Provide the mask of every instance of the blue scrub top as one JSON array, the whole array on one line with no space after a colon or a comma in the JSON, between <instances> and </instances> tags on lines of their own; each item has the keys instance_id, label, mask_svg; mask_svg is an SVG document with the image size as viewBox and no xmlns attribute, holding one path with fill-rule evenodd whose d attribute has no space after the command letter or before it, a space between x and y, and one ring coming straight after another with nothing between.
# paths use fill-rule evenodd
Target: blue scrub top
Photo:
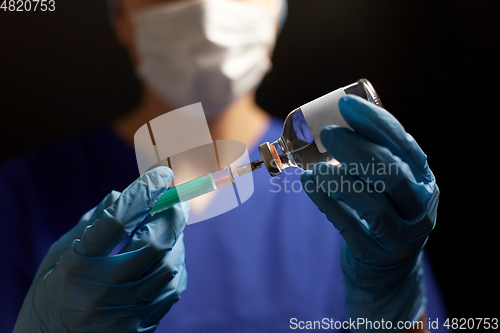
<instances>
[{"instance_id":1,"label":"blue scrub top","mask_svg":"<svg viewBox=\"0 0 500 333\"><path fill-rule=\"evenodd\" d=\"M340 262L340 246L344 242L338 232L300 188L300 170L290 167L280 176L271 178L264 168L254 172L254 192L251 198L237 208L217 217L187 226L185 230L186 266L188 273L188 283L186 291L161 322L156 332L273 332L292 331L290 319L310 321L326 318L340 321L347 320ZM75 225L83 214L101 201L104 196L112 190L124 190L138 175L134 149L116 136L110 127L105 126L31 153L10 162L0 169L0 216L2 227L0 239L0 260L3 271L0 286L1 333L11 331L22 303L38 266L52 243ZM446 317L444 305L430 266L425 259L425 281L428 298L427 317L443 322ZM282 121L274 118L260 142L276 140L281 134ZM259 159L257 148L250 152L251 161Z\"/></svg>"}]
</instances>

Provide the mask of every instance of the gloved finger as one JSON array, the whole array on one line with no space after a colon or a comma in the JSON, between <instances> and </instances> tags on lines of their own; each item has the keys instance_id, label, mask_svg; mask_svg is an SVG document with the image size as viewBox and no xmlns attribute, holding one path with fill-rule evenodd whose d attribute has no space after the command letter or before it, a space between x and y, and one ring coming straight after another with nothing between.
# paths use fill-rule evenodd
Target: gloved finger
<instances>
[{"instance_id":1,"label":"gloved finger","mask_svg":"<svg viewBox=\"0 0 500 333\"><path fill-rule=\"evenodd\" d=\"M178 268L178 272L172 280L166 284L164 286L154 297L147 302L145 302L133 307L136 312L144 314L141 318L142 322L137 326L142 328L140 332L149 332L149 330L154 330L154 328L170 309L174 303L178 301L185 290L187 285L187 279L188 275L184 264L181 264ZM122 327L124 331L128 331L129 326ZM125 316L129 316L130 311L124 313ZM116 331L122 331L118 327ZM119 312L115 315L120 316Z\"/></svg>"},{"instance_id":2,"label":"gloved finger","mask_svg":"<svg viewBox=\"0 0 500 333\"><path fill-rule=\"evenodd\" d=\"M123 253L143 247L148 243L152 243L160 249L170 251L181 235L187 223L187 220L189 216L189 202L184 202L175 205L161 212L154 215L141 229L136 232L134 236L119 253Z\"/></svg>"},{"instance_id":3,"label":"gloved finger","mask_svg":"<svg viewBox=\"0 0 500 333\"><path fill-rule=\"evenodd\" d=\"M161 250L150 244L145 245L139 249L118 255L112 256L87 256L79 254L75 249L78 245L79 240L75 240L72 245L61 257L54 271L59 272L63 279L71 280L72 278L76 278L87 281L98 281L101 283L115 285L130 282L138 279L143 276L145 272L165 255L165 251Z\"/></svg>"},{"instance_id":4,"label":"gloved finger","mask_svg":"<svg viewBox=\"0 0 500 333\"><path fill-rule=\"evenodd\" d=\"M343 117L353 130L373 142L387 148L396 156L400 158L409 165L412 170L416 175L418 181L427 182L427 158L417 143L404 129L397 119L384 109L359 97L352 95L346 95L339 100L339 109Z\"/></svg>"},{"instance_id":5,"label":"gloved finger","mask_svg":"<svg viewBox=\"0 0 500 333\"><path fill-rule=\"evenodd\" d=\"M169 282L165 289L160 292L154 299L150 301L152 311L148 312L151 314L143 320L143 327L147 327L159 322L165 315L169 311L173 304L181 298L181 294L185 291L187 284L187 279L188 275L184 263L178 268L178 273L173 280Z\"/></svg>"},{"instance_id":6,"label":"gloved finger","mask_svg":"<svg viewBox=\"0 0 500 333\"><path fill-rule=\"evenodd\" d=\"M100 297L96 306L100 307L119 306L126 306L135 305L151 301L169 282L173 280L178 273L178 271L169 265L166 264L159 267L153 272L137 280L126 283L111 286L107 285L102 285L103 289L106 288L106 292Z\"/></svg>"},{"instance_id":7,"label":"gloved finger","mask_svg":"<svg viewBox=\"0 0 500 333\"><path fill-rule=\"evenodd\" d=\"M184 212L184 208L189 204L177 204L163 212L154 216L155 220L146 224L139 230L134 235L132 239L127 245L118 255L109 257L98 257L94 256L86 257L81 256L85 263L78 263L81 267L78 269L91 279L111 284L118 284L136 280L153 272L165 264L165 257L175 265L183 264L184 258L184 250L182 240L183 234L182 232L186 224ZM181 242L179 246L174 246L177 242ZM80 241L76 240L74 246ZM85 266L84 270L81 266ZM106 271L104 275L102 271Z\"/></svg>"},{"instance_id":8,"label":"gloved finger","mask_svg":"<svg viewBox=\"0 0 500 333\"><path fill-rule=\"evenodd\" d=\"M304 190L310 198L316 205L320 211L324 213L328 219L340 233L353 254L358 258L363 258L366 251L371 251L378 246L377 242L368 231L364 224L354 210L349 207L342 201L334 199L326 194L321 184L316 183L315 177L311 171L305 171L301 176L301 182Z\"/></svg>"},{"instance_id":9,"label":"gloved finger","mask_svg":"<svg viewBox=\"0 0 500 333\"><path fill-rule=\"evenodd\" d=\"M168 265L174 270L179 270L180 266L184 264L185 254L184 242L183 241L184 234L181 234L178 240L171 250L166 252L164 256L143 273L143 277L147 275L164 265Z\"/></svg>"},{"instance_id":10,"label":"gloved finger","mask_svg":"<svg viewBox=\"0 0 500 333\"><path fill-rule=\"evenodd\" d=\"M87 227L83 233L81 241L76 244L75 249L79 254L89 256L106 256L139 224L144 220L155 203L168 188L172 180L173 174L169 168L161 166L146 172L123 191L117 200L110 206L104 210L99 218L92 225Z\"/></svg>"},{"instance_id":11,"label":"gloved finger","mask_svg":"<svg viewBox=\"0 0 500 333\"><path fill-rule=\"evenodd\" d=\"M305 171L301 178L305 191L322 212L324 213L345 240L345 245L356 259L363 263L375 266L383 267L401 261L400 247L410 247L416 251L422 247L425 241L426 235L409 243L392 245L381 241L373 236L369 230L369 225L365 220L360 218L354 210L341 200L330 197L322 190L319 184L317 190L312 191L313 187L311 184L307 185L307 182L314 182L314 177L311 171ZM416 252L406 251L407 253L414 253ZM407 260L406 256L403 260Z\"/></svg>"},{"instance_id":12,"label":"gloved finger","mask_svg":"<svg viewBox=\"0 0 500 333\"><path fill-rule=\"evenodd\" d=\"M121 193L121 192L113 190L94 208L96 209L91 210L92 212L90 218L87 218L88 215L86 214L82 217L81 221L86 219L90 222L86 223L88 224L98 219L102 214L104 210L112 205L120 197Z\"/></svg>"},{"instance_id":13,"label":"gloved finger","mask_svg":"<svg viewBox=\"0 0 500 333\"><path fill-rule=\"evenodd\" d=\"M181 234L177 242L174 246L171 251L167 252L164 257L160 260L147 271L144 274L144 276L148 276L149 274L153 274L159 269L163 269L167 266L170 271L175 272L174 276L185 269L185 249L183 241L183 234ZM164 282L163 285L151 286L141 293L147 297L152 298L161 293L165 293L174 288L179 282L173 281L168 283Z\"/></svg>"},{"instance_id":14,"label":"gloved finger","mask_svg":"<svg viewBox=\"0 0 500 333\"><path fill-rule=\"evenodd\" d=\"M174 278L176 274L174 269L168 265L161 266L154 272L144 277L132 280L118 279L111 280L107 273L115 273L110 271L106 272L100 263L91 267L90 266L100 260L106 261L109 265L108 270L115 269L113 262L116 258L110 260L102 257L90 257L89 261L84 261L74 255L66 256L61 257L64 266L68 269L67 263L71 258L81 265L77 266L69 267L74 270L63 269L60 263L50 274L51 279L46 279L45 284L45 289L59 301L64 302L65 294L61 288L61 284L69 287L72 291L72 297L77 298L79 304L90 304L94 307L106 308L118 306L128 306L147 302L157 295L160 290ZM84 274L76 274L76 269L85 270ZM96 266L100 267L101 272L97 272Z\"/></svg>"},{"instance_id":15,"label":"gloved finger","mask_svg":"<svg viewBox=\"0 0 500 333\"><path fill-rule=\"evenodd\" d=\"M78 224L76 225L53 244L39 267L39 272L45 271L49 266L53 266L59 259L62 255L71 245L74 240L80 238L86 227L92 223L96 218L102 214L103 210L113 204L121 193L116 191L111 191L98 205L91 209L82 216Z\"/></svg>"},{"instance_id":16,"label":"gloved finger","mask_svg":"<svg viewBox=\"0 0 500 333\"><path fill-rule=\"evenodd\" d=\"M170 252L178 240L182 243L182 232L186 224L186 210L189 206L187 202L173 206L161 213L155 215L152 220L135 233L131 241L122 249L118 255L110 257L88 257L85 269L79 269L85 272L86 276L103 282L104 283L115 284L124 283L138 279L153 272L163 265L162 259L169 250ZM183 244L179 244L182 249L182 253L176 252L168 258L177 255L182 264L184 256ZM80 241L80 240L76 240L74 244L75 249ZM104 275L101 270L109 270Z\"/></svg>"},{"instance_id":17,"label":"gloved finger","mask_svg":"<svg viewBox=\"0 0 500 333\"><path fill-rule=\"evenodd\" d=\"M430 195L427 184L417 182L409 166L397 156L393 155L388 149L370 141L361 135L347 129L333 126L326 126L321 133L321 139L324 145L330 154L340 161L348 173L366 181L372 182L376 188L382 188L394 204L403 218L410 220L422 213L422 205Z\"/></svg>"},{"instance_id":18,"label":"gloved finger","mask_svg":"<svg viewBox=\"0 0 500 333\"><path fill-rule=\"evenodd\" d=\"M371 182L366 182L354 176L335 166L324 163L319 163L314 166L312 172L315 182L321 184L329 184L325 188L327 195L333 199L340 200L345 203L356 212L360 219L366 221L369 232L376 238L388 244L400 244L408 242L428 233L432 230L433 224L421 223L413 221L408 221L402 218L392 203L383 192L383 187L378 188Z\"/></svg>"},{"instance_id":19,"label":"gloved finger","mask_svg":"<svg viewBox=\"0 0 500 333\"><path fill-rule=\"evenodd\" d=\"M160 214L156 214L155 216L156 220L148 223L135 233L133 237L125 247L119 252L118 257L125 256L129 253L135 253L140 252L147 248L156 251L149 251L150 255L144 255L141 264L137 267L133 269L122 267L125 271L115 277L113 273L108 277L114 281L121 278L130 281L145 276L159 269L164 263L165 255L170 257L170 252L175 246L178 239L182 243L182 234L185 224L182 212L180 217L172 217L173 213L183 209L181 205L176 205L176 207L172 207ZM183 263L184 255L183 249L181 258ZM183 243L178 247L183 248ZM133 263L125 263L126 266ZM143 266L146 264L150 266ZM163 217L157 215L163 215Z\"/></svg>"}]
</instances>

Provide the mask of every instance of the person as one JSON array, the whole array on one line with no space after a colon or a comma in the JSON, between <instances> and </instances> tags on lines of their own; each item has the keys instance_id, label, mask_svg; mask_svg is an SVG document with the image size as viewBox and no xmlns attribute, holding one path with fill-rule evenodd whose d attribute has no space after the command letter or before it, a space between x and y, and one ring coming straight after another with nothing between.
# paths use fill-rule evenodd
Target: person
<instances>
[{"instance_id":1,"label":"person","mask_svg":"<svg viewBox=\"0 0 500 333\"><path fill-rule=\"evenodd\" d=\"M2 331L39 332L140 332L277 332L311 328L374 330L390 323L395 330L411 329L403 324L421 320L426 325L413 328L425 330L428 319L445 318L444 304L423 248L435 221L439 191L422 151L397 121L384 110L349 95L341 99L338 107L354 132L332 126L323 129L321 139L328 151L343 162L396 164L400 173L379 175L369 170L360 175L322 162L300 175L294 172L270 179L266 172L254 172L255 193L247 202L224 214L186 227L190 207L182 203L152 217L147 215L155 201L171 184L173 174L166 166L153 169L137 178L137 166L133 146L134 132L150 120L189 103L202 101L213 139L239 140L249 147L251 159L259 159L256 147L260 142L273 141L281 135L282 121L270 116L255 103L254 92L270 65L269 60L286 8L282 0L118 0L111 3L117 38L130 52L143 84L143 100L134 110L114 122L10 161L0 170L0 210L4 229L0 243L3 267L9 267L1 282ZM366 181L369 176L383 181L384 187L360 192L325 189L321 183ZM128 236L129 243L114 256L113 249ZM297 192L291 184L300 184L306 194Z\"/></svg>"}]
</instances>

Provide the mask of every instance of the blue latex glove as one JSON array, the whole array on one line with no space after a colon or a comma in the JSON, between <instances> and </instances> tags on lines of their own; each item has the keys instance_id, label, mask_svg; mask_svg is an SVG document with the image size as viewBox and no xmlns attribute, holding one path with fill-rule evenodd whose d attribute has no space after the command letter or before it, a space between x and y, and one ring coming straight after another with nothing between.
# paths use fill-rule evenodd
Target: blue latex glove
<instances>
[{"instance_id":1,"label":"blue latex glove","mask_svg":"<svg viewBox=\"0 0 500 333\"><path fill-rule=\"evenodd\" d=\"M171 170L165 167L159 167L144 174L121 193L113 191L99 204L84 215L76 226L53 244L41 264L25 299L13 332L153 332L162 318L186 288L187 276L184 266L183 230L187 221L188 206L178 204L161 213L157 214L135 234L130 242L116 255L108 256L114 248L142 222L156 201L169 186L173 176Z\"/></svg>"},{"instance_id":2,"label":"blue latex glove","mask_svg":"<svg viewBox=\"0 0 500 333\"><path fill-rule=\"evenodd\" d=\"M413 138L407 133L396 119L385 110L358 97L347 95L340 100L339 107L344 118L354 131L335 126L326 126L321 133L322 142L330 154L342 163L342 167L319 162L311 171L304 172L301 179L304 190L318 207L341 233L345 241L341 249L341 261L345 285L347 312L352 319L363 318L373 321L390 320L395 328L399 320L416 320L424 313L426 300L422 279L422 251L428 236L435 224L439 193L434 177L427 164L426 157ZM366 330L366 326L361 326L360 331Z\"/></svg>"}]
</instances>

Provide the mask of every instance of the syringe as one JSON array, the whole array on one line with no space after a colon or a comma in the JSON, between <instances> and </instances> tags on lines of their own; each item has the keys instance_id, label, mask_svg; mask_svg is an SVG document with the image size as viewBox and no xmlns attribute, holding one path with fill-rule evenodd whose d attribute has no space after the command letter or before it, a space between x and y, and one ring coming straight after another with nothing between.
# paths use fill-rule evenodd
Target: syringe
<instances>
[{"instance_id":1,"label":"syringe","mask_svg":"<svg viewBox=\"0 0 500 333\"><path fill-rule=\"evenodd\" d=\"M165 210L173 205L182 201L187 201L202 195L216 190L220 188L235 183L234 176L242 176L255 170L261 167L263 163L262 161L256 161L232 168L229 166L223 168L169 189L161 196L155 204L150 213L152 215Z\"/></svg>"}]
</instances>

